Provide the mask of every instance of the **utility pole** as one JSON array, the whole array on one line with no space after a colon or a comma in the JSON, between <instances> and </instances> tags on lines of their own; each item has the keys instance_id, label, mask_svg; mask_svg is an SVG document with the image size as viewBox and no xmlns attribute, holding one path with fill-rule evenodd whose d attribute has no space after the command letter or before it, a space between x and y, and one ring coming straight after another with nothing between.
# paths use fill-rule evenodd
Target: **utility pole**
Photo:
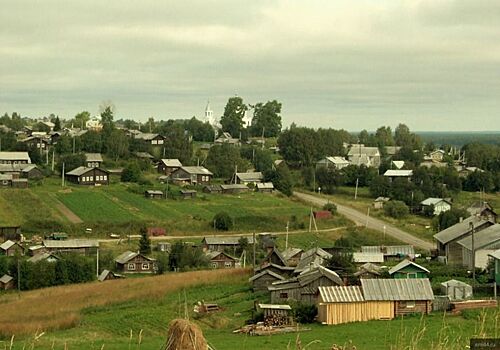
<instances>
[{"instance_id":1,"label":"utility pole","mask_svg":"<svg viewBox=\"0 0 500 350\"><path fill-rule=\"evenodd\" d=\"M96 263L97 278L98 276L99 278L99 248L97 248Z\"/></svg>"},{"instance_id":2,"label":"utility pole","mask_svg":"<svg viewBox=\"0 0 500 350\"><path fill-rule=\"evenodd\" d=\"M476 283L475 274L475 247L474 226L474 222L471 221L469 224L471 231L471 239L472 261L472 265L473 283L473 288L474 288Z\"/></svg>"},{"instance_id":3,"label":"utility pole","mask_svg":"<svg viewBox=\"0 0 500 350\"><path fill-rule=\"evenodd\" d=\"M21 257L17 256L17 288L19 293L21 289L20 288L20 258Z\"/></svg>"},{"instance_id":4,"label":"utility pole","mask_svg":"<svg viewBox=\"0 0 500 350\"><path fill-rule=\"evenodd\" d=\"M61 176L62 174L62 178L61 182L62 180L61 186L64 187L64 179L65 167L65 163L63 162L62 168L62 172Z\"/></svg>"},{"instance_id":5,"label":"utility pole","mask_svg":"<svg viewBox=\"0 0 500 350\"><path fill-rule=\"evenodd\" d=\"M54 156L55 158L55 151L53 147L52 158L52 164L51 168L53 172L54 171L55 163Z\"/></svg>"},{"instance_id":6,"label":"utility pole","mask_svg":"<svg viewBox=\"0 0 500 350\"><path fill-rule=\"evenodd\" d=\"M254 271L256 267L256 236L254 231L253 233L253 267Z\"/></svg>"},{"instance_id":7,"label":"utility pole","mask_svg":"<svg viewBox=\"0 0 500 350\"><path fill-rule=\"evenodd\" d=\"M285 249L289 248L288 247L288 243L289 227L289 221L287 221L286 230L286 234Z\"/></svg>"},{"instance_id":8,"label":"utility pole","mask_svg":"<svg viewBox=\"0 0 500 350\"><path fill-rule=\"evenodd\" d=\"M370 208L368 206L366 221L366 229L368 226L369 216L370 212Z\"/></svg>"},{"instance_id":9,"label":"utility pole","mask_svg":"<svg viewBox=\"0 0 500 350\"><path fill-rule=\"evenodd\" d=\"M357 198L358 189L359 181L359 176L356 180L355 192L354 199L355 201Z\"/></svg>"}]
</instances>

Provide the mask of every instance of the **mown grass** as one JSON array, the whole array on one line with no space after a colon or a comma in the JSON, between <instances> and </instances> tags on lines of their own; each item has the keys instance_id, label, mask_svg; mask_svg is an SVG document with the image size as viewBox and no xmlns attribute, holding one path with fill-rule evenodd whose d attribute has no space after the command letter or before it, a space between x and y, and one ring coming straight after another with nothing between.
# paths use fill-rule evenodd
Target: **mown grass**
<instances>
[{"instance_id":1,"label":"mown grass","mask_svg":"<svg viewBox=\"0 0 500 350\"><path fill-rule=\"evenodd\" d=\"M31 335L25 338L16 335L13 349L30 349L29 345L35 343L35 350L54 349L82 350L87 349L125 349L158 350L164 342L168 322L174 318L187 316L201 327L209 343L217 350L294 349L298 334L290 334L267 336L250 336L231 333L237 328L244 324L245 320L251 317L254 301L268 302L268 297L262 294L255 295L249 290L248 273L227 271L211 272L203 277L202 272L178 274L152 278L133 279L133 287L125 288L124 281L112 281L92 284L93 293L89 296L85 288L79 300L88 299L80 312L78 322L71 328L53 331L49 330L34 343ZM409 316L389 321L375 321L329 326L317 324L306 325L312 330L300 333L299 338L302 345L315 342L306 349L313 350L330 350L333 344L343 345L351 342L359 349L464 349L471 337L499 337L500 310L489 310L483 313L479 311L468 312L463 316L453 316L434 313L428 316ZM21 300L30 300L32 304L17 304L19 313L26 313L32 316L41 313L28 308L43 299L54 308L58 308L56 297L50 290L46 290L36 298L28 298L22 293ZM195 315L192 310L197 301L217 302L223 308L222 312L201 317ZM4 298L0 302L8 308L17 298ZM95 304L93 299L107 294L106 303ZM134 298L124 300L121 293L134 294ZM175 284L173 288L165 282L169 280ZM70 289L68 297L76 296ZM10 341L6 338L0 349ZM38 333L48 328L40 327ZM65 294L57 294L62 299ZM48 311L42 306L42 312Z\"/></svg>"}]
</instances>

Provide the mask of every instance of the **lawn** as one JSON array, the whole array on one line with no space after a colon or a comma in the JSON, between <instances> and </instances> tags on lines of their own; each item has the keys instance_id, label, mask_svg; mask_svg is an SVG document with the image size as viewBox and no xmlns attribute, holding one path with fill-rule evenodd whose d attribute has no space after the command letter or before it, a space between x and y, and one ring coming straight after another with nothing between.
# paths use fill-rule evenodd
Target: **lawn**
<instances>
[{"instance_id":1,"label":"lawn","mask_svg":"<svg viewBox=\"0 0 500 350\"><path fill-rule=\"evenodd\" d=\"M187 316L201 327L209 343L217 350L296 349L297 334L254 337L231 333L251 317L253 301L267 302L266 295L254 295L249 288L246 273L226 272L199 272L89 284L78 286L61 287L23 293L19 298L11 295L0 297L5 312L20 312L24 319L39 319L39 332L46 331L37 341L33 341L33 336L16 336L12 349L67 349L71 350L88 349L128 349L157 350L164 343L169 321L175 318ZM341 345L351 342L359 349L463 349L471 336L485 336L498 337L500 310L491 310L485 313L470 312L462 316L445 316L435 313L425 317L411 316L390 321L373 321L331 326L315 324L307 325L310 331L299 333L300 341L303 346L310 343L309 350L330 350L333 343ZM46 330L43 323L52 318L43 314L54 307L58 310L70 305L76 316L75 322L65 325L64 329ZM201 300L217 303L223 308L222 312L201 317L192 312L194 304ZM68 301L61 303L56 297L73 298L74 304ZM0 347L9 348L10 337L6 337ZM44 301L42 308L31 308L39 299ZM7 320L9 315L4 313L0 318ZM55 317L65 316L57 311Z\"/></svg>"}]
</instances>

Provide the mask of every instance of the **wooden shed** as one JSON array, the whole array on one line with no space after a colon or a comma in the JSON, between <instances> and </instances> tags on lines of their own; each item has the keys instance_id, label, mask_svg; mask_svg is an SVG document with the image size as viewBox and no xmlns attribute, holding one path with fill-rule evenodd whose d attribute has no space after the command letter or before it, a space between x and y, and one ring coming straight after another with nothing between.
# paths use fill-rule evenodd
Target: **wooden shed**
<instances>
[{"instance_id":1,"label":"wooden shed","mask_svg":"<svg viewBox=\"0 0 500 350\"><path fill-rule=\"evenodd\" d=\"M101 282L103 282L109 280L119 279L124 278L124 276L120 274L115 273L112 271L104 269L102 272L98 277L98 281Z\"/></svg>"},{"instance_id":2,"label":"wooden shed","mask_svg":"<svg viewBox=\"0 0 500 350\"><path fill-rule=\"evenodd\" d=\"M20 244L10 240L6 241L0 245L0 254L2 255L11 256L20 255L24 255L24 249Z\"/></svg>"},{"instance_id":3,"label":"wooden shed","mask_svg":"<svg viewBox=\"0 0 500 350\"><path fill-rule=\"evenodd\" d=\"M160 199L164 198L164 194L162 191L156 190L146 190L144 194L145 196L145 198L154 199Z\"/></svg>"},{"instance_id":4,"label":"wooden shed","mask_svg":"<svg viewBox=\"0 0 500 350\"><path fill-rule=\"evenodd\" d=\"M6 274L1 277L0 278L0 290L5 290L14 289L15 285L15 281L14 281L13 277L10 276Z\"/></svg>"},{"instance_id":5,"label":"wooden shed","mask_svg":"<svg viewBox=\"0 0 500 350\"><path fill-rule=\"evenodd\" d=\"M180 190L181 197L184 199L191 199L196 198L197 191L193 190Z\"/></svg>"},{"instance_id":6,"label":"wooden shed","mask_svg":"<svg viewBox=\"0 0 500 350\"><path fill-rule=\"evenodd\" d=\"M274 282L286 280L284 279L286 278L271 270L265 269L256 274L249 279L249 281L252 285L253 291L267 291L269 286Z\"/></svg>"},{"instance_id":7,"label":"wooden shed","mask_svg":"<svg viewBox=\"0 0 500 350\"><path fill-rule=\"evenodd\" d=\"M237 259L224 252L218 251L210 251L205 253L210 262L210 266L215 269L233 268L237 267L236 266Z\"/></svg>"}]
</instances>

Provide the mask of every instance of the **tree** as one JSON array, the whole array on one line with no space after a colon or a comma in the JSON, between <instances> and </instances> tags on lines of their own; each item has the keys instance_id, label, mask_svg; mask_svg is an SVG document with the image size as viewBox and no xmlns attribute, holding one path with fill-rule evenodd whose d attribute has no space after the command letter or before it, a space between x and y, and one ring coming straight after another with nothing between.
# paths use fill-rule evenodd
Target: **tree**
<instances>
[{"instance_id":1,"label":"tree","mask_svg":"<svg viewBox=\"0 0 500 350\"><path fill-rule=\"evenodd\" d=\"M168 120L167 122L161 122L157 130L161 134L165 136L165 140L163 150L164 154L160 157L178 159L184 164L190 162L193 154L193 147L188 134L185 131L183 125L172 120Z\"/></svg>"},{"instance_id":2,"label":"tree","mask_svg":"<svg viewBox=\"0 0 500 350\"><path fill-rule=\"evenodd\" d=\"M57 144L55 145L55 149L58 154L60 155L72 153L73 141L73 140L70 136L66 135L62 135L58 140Z\"/></svg>"},{"instance_id":3,"label":"tree","mask_svg":"<svg viewBox=\"0 0 500 350\"><path fill-rule=\"evenodd\" d=\"M171 270L182 270L186 269L195 268L206 267L208 264L208 260L203 252L201 248L195 248L180 241L173 244L171 251L169 255L169 260L168 265Z\"/></svg>"},{"instance_id":4,"label":"tree","mask_svg":"<svg viewBox=\"0 0 500 350\"><path fill-rule=\"evenodd\" d=\"M56 167L59 173L60 171L61 173L63 162L65 167L65 172L71 171L72 170L78 167L83 165L85 161L85 158L83 154L65 154L60 156L59 161Z\"/></svg>"},{"instance_id":5,"label":"tree","mask_svg":"<svg viewBox=\"0 0 500 350\"><path fill-rule=\"evenodd\" d=\"M230 97L226 105L223 116L221 116L220 123L223 131L228 132L234 137L238 137L243 128L243 117L245 116L245 112L248 110L248 106L243 103L243 99L237 96L235 97Z\"/></svg>"},{"instance_id":6,"label":"tree","mask_svg":"<svg viewBox=\"0 0 500 350\"><path fill-rule=\"evenodd\" d=\"M141 227L140 232L141 237L139 241L139 252L142 254L146 255L151 253L151 242L149 237L147 231L146 227Z\"/></svg>"},{"instance_id":7,"label":"tree","mask_svg":"<svg viewBox=\"0 0 500 350\"><path fill-rule=\"evenodd\" d=\"M332 167L328 168L323 167L316 170L316 181L318 186L321 187L321 191L327 194L333 194L338 186L341 186L344 182L342 174L340 171Z\"/></svg>"},{"instance_id":8,"label":"tree","mask_svg":"<svg viewBox=\"0 0 500 350\"><path fill-rule=\"evenodd\" d=\"M124 169L121 175L121 181L124 182L139 182L142 176L140 168L137 162L133 161L128 164Z\"/></svg>"},{"instance_id":9,"label":"tree","mask_svg":"<svg viewBox=\"0 0 500 350\"><path fill-rule=\"evenodd\" d=\"M293 183L290 171L286 165L278 167L276 170L269 170L264 173L264 178L266 182L272 182L277 190L288 196L293 195Z\"/></svg>"},{"instance_id":10,"label":"tree","mask_svg":"<svg viewBox=\"0 0 500 350\"><path fill-rule=\"evenodd\" d=\"M407 205L403 202L401 201L394 200L387 202L384 206L384 213L388 216L398 219L403 218L409 214L409 209Z\"/></svg>"},{"instance_id":11,"label":"tree","mask_svg":"<svg viewBox=\"0 0 500 350\"><path fill-rule=\"evenodd\" d=\"M194 117L185 122L184 126L187 131L192 135L194 141L211 142L215 139L215 133L214 129L208 121L204 123L196 118Z\"/></svg>"},{"instance_id":12,"label":"tree","mask_svg":"<svg viewBox=\"0 0 500 350\"><path fill-rule=\"evenodd\" d=\"M122 130L113 129L111 132L106 141L106 147L108 155L117 161L119 158L124 157L128 154L128 149L129 145L128 141L129 139Z\"/></svg>"},{"instance_id":13,"label":"tree","mask_svg":"<svg viewBox=\"0 0 500 350\"><path fill-rule=\"evenodd\" d=\"M239 172L243 172L247 170L248 166L248 162L242 159L240 155L239 149L228 144L224 144L220 145L216 145L210 148L206 161L207 168L213 172L215 177L226 178L230 178L234 173L237 167Z\"/></svg>"},{"instance_id":14,"label":"tree","mask_svg":"<svg viewBox=\"0 0 500 350\"><path fill-rule=\"evenodd\" d=\"M105 135L109 135L113 131L115 126L113 121L114 115L112 107L112 106L107 105L109 106L105 106L100 115L101 115L101 123L103 127L102 130L104 134Z\"/></svg>"},{"instance_id":15,"label":"tree","mask_svg":"<svg viewBox=\"0 0 500 350\"><path fill-rule=\"evenodd\" d=\"M86 127L86 123L90 120L90 113L87 111L83 111L75 115L74 120L74 125L72 126L83 129Z\"/></svg>"},{"instance_id":16,"label":"tree","mask_svg":"<svg viewBox=\"0 0 500 350\"><path fill-rule=\"evenodd\" d=\"M387 127L382 126L378 128L375 134L376 141L379 148L383 150L386 146L390 146L394 145L394 142L391 128L387 126Z\"/></svg>"},{"instance_id":17,"label":"tree","mask_svg":"<svg viewBox=\"0 0 500 350\"><path fill-rule=\"evenodd\" d=\"M264 132L264 137L276 137L281 131L282 124L281 121L281 116L280 116L282 104L275 100L269 101L264 104L262 103L257 103L254 107L254 112L251 127L251 131L253 136L261 136Z\"/></svg>"},{"instance_id":18,"label":"tree","mask_svg":"<svg viewBox=\"0 0 500 350\"><path fill-rule=\"evenodd\" d=\"M304 166L309 166L313 165L316 158L315 152L316 148L315 140L316 134L313 129L300 127L291 127L291 128L284 130L280 135L277 142L280 149L280 152L284 159L290 164L296 164Z\"/></svg>"},{"instance_id":19,"label":"tree","mask_svg":"<svg viewBox=\"0 0 500 350\"><path fill-rule=\"evenodd\" d=\"M56 131L60 131L62 129L61 126L61 122L58 116L55 119L54 123L54 127L53 130Z\"/></svg>"},{"instance_id":20,"label":"tree","mask_svg":"<svg viewBox=\"0 0 500 350\"><path fill-rule=\"evenodd\" d=\"M467 217L470 215L467 211L462 209L453 208L449 210L441 213L433 219L432 223L435 230L437 231L441 231L456 224L462 219Z\"/></svg>"},{"instance_id":21,"label":"tree","mask_svg":"<svg viewBox=\"0 0 500 350\"><path fill-rule=\"evenodd\" d=\"M219 212L214 216L213 220L215 229L224 231L228 231L232 229L233 225L233 220L230 215L225 212Z\"/></svg>"}]
</instances>

